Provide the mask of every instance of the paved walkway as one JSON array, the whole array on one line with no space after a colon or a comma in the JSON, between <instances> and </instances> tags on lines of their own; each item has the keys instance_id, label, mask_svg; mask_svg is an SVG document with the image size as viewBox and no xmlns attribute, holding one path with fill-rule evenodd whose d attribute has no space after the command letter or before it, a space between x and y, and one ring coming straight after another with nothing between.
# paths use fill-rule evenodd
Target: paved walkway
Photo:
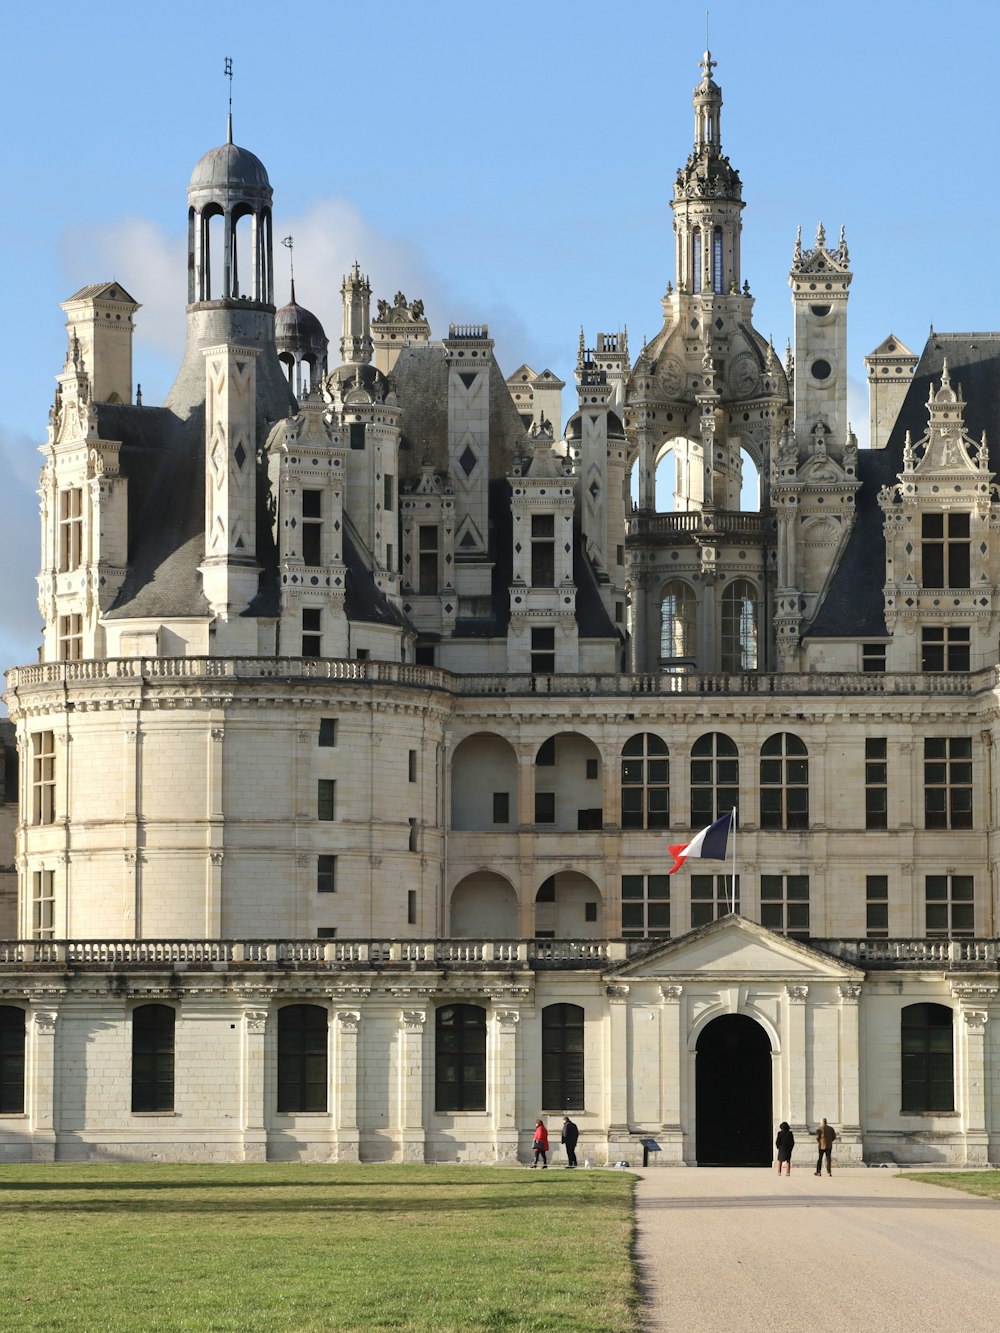
<instances>
[{"instance_id":1,"label":"paved walkway","mask_svg":"<svg viewBox=\"0 0 1000 1333\"><path fill-rule=\"evenodd\" d=\"M789 1179L763 1169L723 1168L650 1169L639 1172L637 1254L646 1302L646 1333L952 1333L996 1333L1000 1312L1000 1203L899 1178L892 1169L844 1169L817 1180L811 1164L795 1166Z\"/></svg>"}]
</instances>

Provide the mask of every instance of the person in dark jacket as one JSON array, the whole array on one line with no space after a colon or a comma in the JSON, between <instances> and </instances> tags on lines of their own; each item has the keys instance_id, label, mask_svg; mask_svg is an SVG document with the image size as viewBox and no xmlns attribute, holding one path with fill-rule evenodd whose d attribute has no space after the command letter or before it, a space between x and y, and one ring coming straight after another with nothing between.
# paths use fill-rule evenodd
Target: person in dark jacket
<instances>
[{"instance_id":1,"label":"person in dark jacket","mask_svg":"<svg viewBox=\"0 0 1000 1333\"><path fill-rule=\"evenodd\" d=\"M536 1125L533 1141L534 1160L532 1164L532 1169L537 1168L539 1157L541 1158L543 1169L547 1169L547 1154L549 1146L547 1131L543 1121L538 1118Z\"/></svg>"},{"instance_id":2,"label":"person in dark jacket","mask_svg":"<svg viewBox=\"0 0 1000 1333\"><path fill-rule=\"evenodd\" d=\"M577 1167L576 1146L579 1135L578 1127L568 1116L564 1116L561 1137L561 1142L565 1147L567 1158L567 1168L573 1168Z\"/></svg>"},{"instance_id":3,"label":"person in dark jacket","mask_svg":"<svg viewBox=\"0 0 1000 1333\"><path fill-rule=\"evenodd\" d=\"M820 1177L823 1163L825 1157L827 1177L832 1175L832 1149L837 1136L835 1129L823 1118L816 1132L816 1136L818 1148L818 1154L815 1175Z\"/></svg>"},{"instance_id":4,"label":"person in dark jacket","mask_svg":"<svg viewBox=\"0 0 1000 1333\"><path fill-rule=\"evenodd\" d=\"M777 1166L778 1174L782 1175L782 1165L786 1168L785 1173L790 1176L792 1151L795 1143L794 1135L786 1121L780 1123L775 1142L777 1153Z\"/></svg>"}]
</instances>

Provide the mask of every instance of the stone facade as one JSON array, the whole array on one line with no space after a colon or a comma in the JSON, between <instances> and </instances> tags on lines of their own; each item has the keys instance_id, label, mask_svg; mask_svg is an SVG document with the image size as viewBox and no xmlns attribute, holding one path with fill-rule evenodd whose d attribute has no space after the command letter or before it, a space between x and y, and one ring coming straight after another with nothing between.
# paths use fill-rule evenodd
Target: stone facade
<instances>
[{"instance_id":1,"label":"stone facade","mask_svg":"<svg viewBox=\"0 0 1000 1333\"><path fill-rule=\"evenodd\" d=\"M752 326L753 298L741 271L742 181L721 150L721 94L708 52L694 93L695 143L674 187L675 277L663 299L663 328L631 361L624 331L580 340L576 406L563 425L560 381L550 370L502 374L485 324L454 324L435 338L419 299L377 299L359 264L344 278L340 364L330 369L323 327L298 303L274 310L270 183L261 161L229 139L198 162L189 186L188 346L164 406L132 402L131 331L139 303L115 281L85 287L65 304L69 344L41 454L41 662L6 673L11 726L0 828L0 1151L9 1160L121 1158L518 1161L527 1155L535 1117L571 1114L581 1127L581 1161L633 1160L654 1137L661 1163L766 1162L777 1120L804 1136L822 1115L838 1126L841 1164L888 1158L976 1164L1000 1159L997 1013L997 780L993 758L998 726L1000 335L933 335L919 359L892 336L871 354L873 449L859 450L846 419L847 241L794 242L790 274L796 343L784 363ZM668 848L736 807L739 825L726 862L691 862L671 876ZM758 473L760 508L743 509L750 468ZM16 904L2 896L6 864L16 871ZM663 508L663 464L671 464L673 509Z\"/></svg>"}]
</instances>

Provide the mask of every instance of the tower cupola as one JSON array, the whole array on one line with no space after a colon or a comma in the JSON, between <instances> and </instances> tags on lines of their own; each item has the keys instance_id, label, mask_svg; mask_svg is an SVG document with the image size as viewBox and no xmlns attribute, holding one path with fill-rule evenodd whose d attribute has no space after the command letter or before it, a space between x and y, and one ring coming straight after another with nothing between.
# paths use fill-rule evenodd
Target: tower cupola
<instances>
[{"instance_id":1,"label":"tower cupola","mask_svg":"<svg viewBox=\"0 0 1000 1333\"><path fill-rule=\"evenodd\" d=\"M227 142L203 155L195 167L188 186L189 220L189 304L233 300L273 305L271 188L265 166L252 152L233 143L230 115Z\"/></svg>"}]
</instances>

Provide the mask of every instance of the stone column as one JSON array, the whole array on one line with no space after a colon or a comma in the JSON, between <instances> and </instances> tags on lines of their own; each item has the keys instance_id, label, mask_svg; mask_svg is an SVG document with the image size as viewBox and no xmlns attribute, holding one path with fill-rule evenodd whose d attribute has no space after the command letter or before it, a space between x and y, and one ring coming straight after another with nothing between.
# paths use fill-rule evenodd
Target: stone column
<instances>
[{"instance_id":1,"label":"stone column","mask_svg":"<svg viewBox=\"0 0 1000 1333\"><path fill-rule=\"evenodd\" d=\"M807 1001L809 990L807 985L791 985L786 987L786 1030L784 1036L782 1065L785 1083L785 1102L784 1111L794 1131L807 1128L806 1115L806 1099L807 1095L806 1078L808 1049L807 1018Z\"/></svg>"},{"instance_id":2,"label":"stone column","mask_svg":"<svg viewBox=\"0 0 1000 1333\"><path fill-rule=\"evenodd\" d=\"M401 1011L398 1044L398 1105L401 1159L404 1163L423 1164L425 1160L425 1141L423 1083L423 1048L426 1011L407 1009Z\"/></svg>"},{"instance_id":3,"label":"stone column","mask_svg":"<svg viewBox=\"0 0 1000 1333\"><path fill-rule=\"evenodd\" d=\"M683 1146L682 1100L686 1050L683 1027L684 1009L682 1001L683 987L679 985L664 985L660 987L661 1001L661 1108L662 1124L659 1140L662 1151L660 1161L664 1165L684 1165Z\"/></svg>"},{"instance_id":4,"label":"stone column","mask_svg":"<svg viewBox=\"0 0 1000 1333\"><path fill-rule=\"evenodd\" d=\"M956 1106L962 1113L965 1142L965 1165L971 1167L985 1167L988 1163L989 1138L986 1121L986 1035L988 1016L987 999L996 996L996 992L963 993L956 988L962 1022L958 1031L958 1078L959 1095Z\"/></svg>"},{"instance_id":5,"label":"stone column","mask_svg":"<svg viewBox=\"0 0 1000 1333\"><path fill-rule=\"evenodd\" d=\"M265 1114L265 1090L264 1063L267 1010L258 998L256 1005L250 1004L243 1010L241 1053L241 1124L243 1160L250 1162L263 1162L267 1160L267 1134Z\"/></svg>"},{"instance_id":6,"label":"stone column","mask_svg":"<svg viewBox=\"0 0 1000 1333\"><path fill-rule=\"evenodd\" d=\"M834 1152L842 1165L848 1161L859 1164L863 1159L859 1074L861 1057L859 1024L861 983L846 983L838 987L841 1001L839 1031L840 1053L841 1099L839 1113L841 1122Z\"/></svg>"},{"instance_id":7,"label":"stone column","mask_svg":"<svg viewBox=\"0 0 1000 1333\"><path fill-rule=\"evenodd\" d=\"M608 1076L606 1108L608 1131L608 1161L620 1160L632 1147L629 1137L628 1106L629 1097L628 1076L628 1005L629 987L625 985L609 985L607 989L608 1003L608 1049L607 1064Z\"/></svg>"},{"instance_id":8,"label":"stone column","mask_svg":"<svg viewBox=\"0 0 1000 1333\"><path fill-rule=\"evenodd\" d=\"M333 1088L334 1099L335 1151L337 1162L358 1162L360 1158L360 1136L358 1124L358 1035L361 1018L359 1010L338 1010L335 1015L336 1035Z\"/></svg>"},{"instance_id":9,"label":"stone column","mask_svg":"<svg viewBox=\"0 0 1000 1333\"><path fill-rule=\"evenodd\" d=\"M495 1155L497 1163L516 1163L518 1159L517 1099L518 1089L517 1033L520 1014L518 1010L510 1008L498 1008L494 1010L494 1028L490 1066L490 1084L487 1104L493 1107Z\"/></svg>"},{"instance_id":10,"label":"stone column","mask_svg":"<svg viewBox=\"0 0 1000 1333\"><path fill-rule=\"evenodd\" d=\"M51 1162L55 1160L56 1138L56 1100L55 1041L57 1009L49 1003L31 1000L26 1016L28 1026L26 1034L28 1059L26 1063L28 1072L25 1089L25 1103L31 1139L31 1161L36 1162Z\"/></svg>"}]
</instances>

